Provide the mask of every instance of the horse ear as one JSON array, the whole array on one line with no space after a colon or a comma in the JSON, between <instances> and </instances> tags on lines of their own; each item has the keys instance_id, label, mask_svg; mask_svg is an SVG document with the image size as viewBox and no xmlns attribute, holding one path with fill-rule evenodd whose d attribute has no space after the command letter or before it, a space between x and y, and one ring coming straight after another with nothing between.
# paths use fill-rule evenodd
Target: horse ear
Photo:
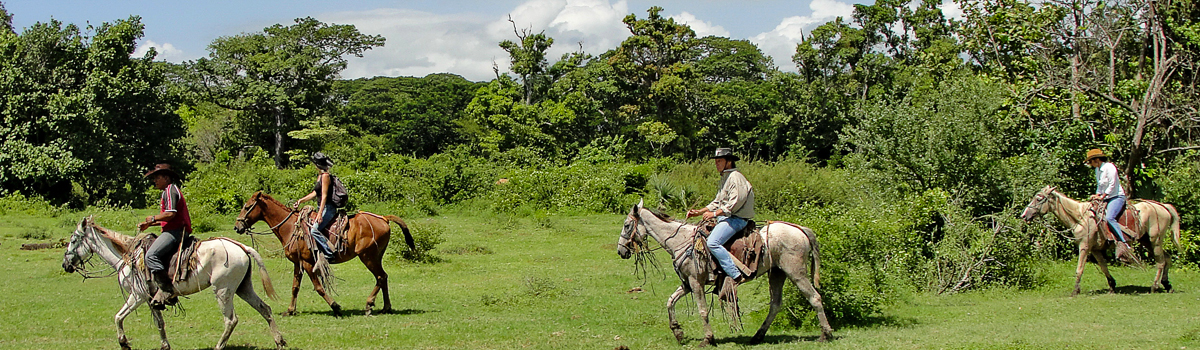
<instances>
[{"instance_id":1,"label":"horse ear","mask_svg":"<svg viewBox=\"0 0 1200 350\"><path fill-rule=\"evenodd\" d=\"M644 207L644 199L639 199L639 201L637 205L638 208Z\"/></svg>"},{"instance_id":2,"label":"horse ear","mask_svg":"<svg viewBox=\"0 0 1200 350\"><path fill-rule=\"evenodd\" d=\"M1057 186L1050 186L1049 185L1047 193L1051 193L1055 191L1056 191Z\"/></svg>"}]
</instances>

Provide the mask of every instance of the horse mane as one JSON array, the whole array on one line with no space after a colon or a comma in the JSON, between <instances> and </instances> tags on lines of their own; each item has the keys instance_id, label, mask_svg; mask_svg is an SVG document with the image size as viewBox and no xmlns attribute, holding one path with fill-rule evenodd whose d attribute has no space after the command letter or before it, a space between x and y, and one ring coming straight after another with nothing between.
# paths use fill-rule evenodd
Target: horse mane
<instances>
[{"instance_id":1,"label":"horse mane","mask_svg":"<svg viewBox=\"0 0 1200 350\"><path fill-rule=\"evenodd\" d=\"M260 195L259 197L266 201L272 202L282 207L283 207L287 208L288 206L277 200L273 198L273 197L266 193L261 191L257 191L259 192L255 193Z\"/></svg>"},{"instance_id":2,"label":"horse mane","mask_svg":"<svg viewBox=\"0 0 1200 350\"><path fill-rule=\"evenodd\" d=\"M654 209L644 208L656 217L661 220L668 222L678 222L669 214Z\"/></svg>"},{"instance_id":3,"label":"horse mane","mask_svg":"<svg viewBox=\"0 0 1200 350\"><path fill-rule=\"evenodd\" d=\"M93 222L89 222L88 225L101 233L105 237L112 242L114 246L122 255L126 255L133 251L135 243L148 235L148 233L145 233L134 236L125 235L113 230L105 228Z\"/></svg>"}]
</instances>

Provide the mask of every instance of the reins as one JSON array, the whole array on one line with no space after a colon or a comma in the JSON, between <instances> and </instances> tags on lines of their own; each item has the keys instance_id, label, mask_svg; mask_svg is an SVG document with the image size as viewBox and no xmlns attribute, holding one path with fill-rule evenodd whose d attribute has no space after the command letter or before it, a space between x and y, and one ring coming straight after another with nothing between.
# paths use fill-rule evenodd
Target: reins
<instances>
[{"instance_id":1,"label":"reins","mask_svg":"<svg viewBox=\"0 0 1200 350\"><path fill-rule=\"evenodd\" d=\"M87 241L94 238L95 234L95 229L89 225L87 229L91 231L83 234L89 237L83 237L85 240L83 244L87 244L93 252L85 259L81 260L78 266L74 266L76 270L84 279L101 278L113 277L118 271L117 267L113 267L112 271L107 274L103 275L100 273L96 273L87 269L87 266L95 266L96 264L92 263L92 259L99 253L94 252L101 248L92 245L92 243Z\"/></svg>"}]
</instances>

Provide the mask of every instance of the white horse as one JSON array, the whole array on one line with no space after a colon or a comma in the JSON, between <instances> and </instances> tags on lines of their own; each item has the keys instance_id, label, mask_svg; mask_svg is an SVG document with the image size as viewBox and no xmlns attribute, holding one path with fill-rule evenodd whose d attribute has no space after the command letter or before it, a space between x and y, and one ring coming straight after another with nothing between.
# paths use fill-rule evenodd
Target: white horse
<instances>
[{"instance_id":1,"label":"white horse","mask_svg":"<svg viewBox=\"0 0 1200 350\"><path fill-rule=\"evenodd\" d=\"M211 286L224 315L224 332L214 349L223 349L238 321L231 299L235 293L261 314L267 321L277 347L281 350L286 344L273 319L271 309L254 291L251 278L252 263L257 263L262 273L262 282L267 295L274 300L275 294L262 259L255 250L230 239L223 237L202 242L195 252L198 262L196 270L189 278L177 282L173 285L179 295L188 295L196 293ZM85 265L94 254L114 269L121 287L129 293L127 300L115 316L118 334L118 341L122 349L131 349L124 332L123 321L130 313L152 298L145 279L135 272L130 260L137 258L129 256L135 238L97 226L91 217L86 217L79 222L64 254L63 267L66 272L84 271ZM159 330L163 350L171 349L166 336L161 310L150 309Z\"/></svg>"},{"instance_id":2,"label":"white horse","mask_svg":"<svg viewBox=\"0 0 1200 350\"><path fill-rule=\"evenodd\" d=\"M648 253L645 242L647 236L653 237L663 248L671 253L674 267L683 284L669 297L667 304L670 327L679 343L683 341L682 327L676 322L674 304L687 293L693 293L705 328L705 337L699 346L703 347L713 343L713 334L708 319L708 312L704 294L704 286L714 283L710 259L706 251L696 252L696 226L670 220L642 207L640 202L632 208L625 221L618 243L618 255L627 260L633 253ZM766 245L764 256L760 259L757 271L768 273L771 297L769 314L750 342L755 343L761 342L779 310L782 302L782 289L785 279L790 279L815 310L822 331L819 341L827 341L832 334L832 329L827 320L820 295L816 288L819 284L819 261L817 243L810 229L784 222L771 222L758 230ZM810 257L813 265L812 279L808 273Z\"/></svg>"}]
</instances>

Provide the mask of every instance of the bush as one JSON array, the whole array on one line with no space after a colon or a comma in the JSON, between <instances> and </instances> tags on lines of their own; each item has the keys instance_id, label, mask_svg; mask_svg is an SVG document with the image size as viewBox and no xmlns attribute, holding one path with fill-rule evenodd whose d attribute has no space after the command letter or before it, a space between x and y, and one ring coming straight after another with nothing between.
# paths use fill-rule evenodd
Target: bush
<instances>
[{"instance_id":1,"label":"bush","mask_svg":"<svg viewBox=\"0 0 1200 350\"><path fill-rule=\"evenodd\" d=\"M444 242L443 234L445 230L444 226L432 221L424 221L422 222L409 222L409 228L414 240L415 249L410 249L405 242L404 234L397 230L393 231L389 243L390 249L388 254L395 259L413 263L434 264L445 260L434 253L437 245Z\"/></svg>"},{"instance_id":2,"label":"bush","mask_svg":"<svg viewBox=\"0 0 1200 350\"><path fill-rule=\"evenodd\" d=\"M14 192L6 196L0 197L0 216L5 215L18 215L39 216L54 217L63 214L66 209L62 206L56 206L43 199L35 197L27 197L19 193Z\"/></svg>"}]
</instances>

